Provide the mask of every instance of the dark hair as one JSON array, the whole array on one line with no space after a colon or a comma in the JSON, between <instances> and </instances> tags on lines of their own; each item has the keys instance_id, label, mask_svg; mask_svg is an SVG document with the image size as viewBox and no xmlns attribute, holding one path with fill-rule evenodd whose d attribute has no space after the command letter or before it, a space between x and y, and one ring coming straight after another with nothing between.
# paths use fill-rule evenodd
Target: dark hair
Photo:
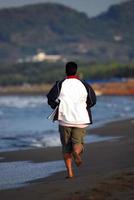
<instances>
[{"instance_id":1,"label":"dark hair","mask_svg":"<svg viewBox=\"0 0 134 200\"><path fill-rule=\"evenodd\" d=\"M71 61L72 62L68 62L66 65L66 73L68 76L71 75L75 75L77 71L77 64L76 63Z\"/></svg>"}]
</instances>

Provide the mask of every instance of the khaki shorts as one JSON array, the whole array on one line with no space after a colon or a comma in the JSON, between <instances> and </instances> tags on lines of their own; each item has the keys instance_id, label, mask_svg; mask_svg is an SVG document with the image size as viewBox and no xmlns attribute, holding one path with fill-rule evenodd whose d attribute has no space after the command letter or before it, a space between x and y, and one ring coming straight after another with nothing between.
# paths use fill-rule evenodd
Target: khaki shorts
<instances>
[{"instance_id":1,"label":"khaki shorts","mask_svg":"<svg viewBox=\"0 0 134 200\"><path fill-rule=\"evenodd\" d=\"M59 125L60 138L61 140L62 145L62 149L63 153L68 153L72 152L73 146L75 144L82 144L82 145L84 144L84 140L83 139L86 133L86 129L84 128L71 127L67 127Z\"/></svg>"}]
</instances>

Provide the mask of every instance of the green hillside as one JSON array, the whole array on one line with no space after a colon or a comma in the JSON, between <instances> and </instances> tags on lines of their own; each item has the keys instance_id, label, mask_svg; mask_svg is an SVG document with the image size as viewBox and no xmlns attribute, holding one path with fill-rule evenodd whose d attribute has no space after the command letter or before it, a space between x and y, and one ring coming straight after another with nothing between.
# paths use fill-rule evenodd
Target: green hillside
<instances>
[{"instance_id":1,"label":"green hillside","mask_svg":"<svg viewBox=\"0 0 134 200\"><path fill-rule=\"evenodd\" d=\"M18 8L4 9L0 10L0 62L16 62L17 59L36 54L37 50L41 49L49 54L61 54L65 57L70 58L74 57L80 60L103 62L113 61L126 62L132 62L134 59L134 27L133 23L134 19L134 1L132 0L128 2L113 6L106 12L97 17L89 19L84 13L77 12L77 11L62 5L49 3L26 6Z\"/></svg>"},{"instance_id":2,"label":"green hillside","mask_svg":"<svg viewBox=\"0 0 134 200\"><path fill-rule=\"evenodd\" d=\"M123 3L119 5L115 5L109 8L108 12L104 13L98 17L93 19L91 23L95 26L92 27L92 32L96 32L95 37L97 37L101 39L103 38L109 41L112 41L114 35L118 35L122 36L122 41L124 41L124 43L129 44L129 45L133 43L134 45L134 5L134 1L132 0L125 3ZM99 25L100 23L100 27ZM95 29L96 27L96 31Z\"/></svg>"},{"instance_id":3,"label":"green hillside","mask_svg":"<svg viewBox=\"0 0 134 200\"><path fill-rule=\"evenodd\" d=\"M38 48L45 50L48 53L59 53L68 54L71 47L73 43L77 43L89 36L88 28L88 24L89 20L85 14L78 13L78 12L62 5L46 3L47 4L42 4L11 9L5 9L0 11L0 53L1 59L8 56L12 58L17 58L18 56L29 55L35 54Z\"/></svg>"}]
</instances>

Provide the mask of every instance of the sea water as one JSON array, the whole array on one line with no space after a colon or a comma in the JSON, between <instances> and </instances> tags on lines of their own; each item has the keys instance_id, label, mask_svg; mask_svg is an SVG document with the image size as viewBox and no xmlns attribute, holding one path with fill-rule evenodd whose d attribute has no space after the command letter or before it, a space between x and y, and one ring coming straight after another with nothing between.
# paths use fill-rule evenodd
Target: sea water
<instances>
[{"instance_id":1,"label":"sea water","mask_svg":"<svg viewBox=\"0 0 134 200\"><path fill-rule=\"evenodd\" d=\"M48 115L50 114L52 110L47 104L47 100L45 96L41 95L39 96L0 96L0 151L6 151L33 148L60 146L60 142L58 130L58 124L51 121L47 119ZM92 108L93 120L94 123L88 128L100 126L108 122L115 121L121 119L134 118L134 97L128 96L130 97L108 96L98 96L97 100L97 104ZM92 135L92 131L90 129L90 134L85 138L85 142L90 143L101 139L99 136Z\"/></svg>"}]
</instances>

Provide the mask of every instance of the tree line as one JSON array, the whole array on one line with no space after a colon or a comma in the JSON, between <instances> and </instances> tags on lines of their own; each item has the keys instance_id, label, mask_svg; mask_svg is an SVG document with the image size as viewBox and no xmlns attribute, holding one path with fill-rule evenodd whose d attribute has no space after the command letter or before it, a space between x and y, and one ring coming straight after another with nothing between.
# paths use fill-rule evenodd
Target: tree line
<instances>
[{"instance_id":1,"label":"tree line","mask_svg":"<svg viewBox=\"0 0 134 200\"><path fill-rule=\"evenodd\" d=\"M6 64L0 64L0 86L18 85L29 84L53 83L57 80L59 80L65 77L65 63L59 62L54 63L46 62L42 62L40 63L26 63ZM123 78L121 77L130 78L134 78L134 63L126 64L115 63L115 62L105 64L89 63L84 63L78 62L79 69L78 72L81 78L82 78L86 80L95 80L99 79L99 80L115 78Z\"/></svg>"}]
</instances>

